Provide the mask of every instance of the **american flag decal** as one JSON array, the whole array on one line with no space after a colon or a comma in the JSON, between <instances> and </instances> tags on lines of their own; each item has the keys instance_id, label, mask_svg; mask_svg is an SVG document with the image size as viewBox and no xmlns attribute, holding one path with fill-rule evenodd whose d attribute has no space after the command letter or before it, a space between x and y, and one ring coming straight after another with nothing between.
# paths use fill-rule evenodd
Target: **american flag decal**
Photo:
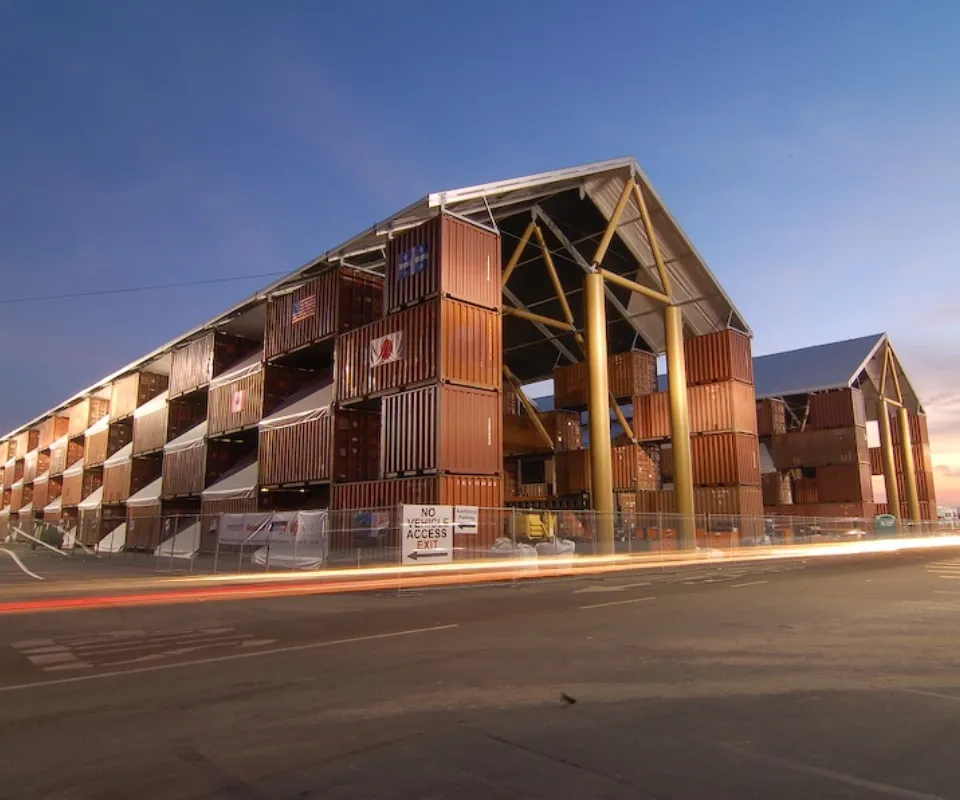
<instances>
[{"instance_id":1,"label":"american flag decal","mask_svg":"<svg viewBox=\"0 0 960 800\"><path fill-rule=\"evenodd\" d=\"M313 316L316 311L316 295L310 295L306 297L294 300L292 304L291 323L296 324Z\"/></svg>"}]
</instances>

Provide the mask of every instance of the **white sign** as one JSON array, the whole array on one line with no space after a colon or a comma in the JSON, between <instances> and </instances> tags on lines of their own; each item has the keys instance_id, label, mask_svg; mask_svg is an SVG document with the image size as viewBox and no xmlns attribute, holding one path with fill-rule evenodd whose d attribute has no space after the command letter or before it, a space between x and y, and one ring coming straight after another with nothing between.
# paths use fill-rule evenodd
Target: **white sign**
<instances>
[{"instance_id":1,"label":"white sign","mask_svg":"<svg viewBox=\"0 0 960 800\"><path fill-rule=\"evenodd\" d=\"M478 532L478 522L479 508L474 506L456 506L454 510L454 525L455 533L469 535L476 535Z\"/></svg>"},{"instance_id":2,"label":"white sign","mask_svg":"<svg viewBox=\"0 0 960 800\"><path fill-rule=\"evenodd\" d=\"M370 342L370 366L375 367L396 361L402 358L403 331L398 331L375 339Z\"/></svg>"},{"instance_id":3,"label":"white sign","mask_svg":"<svg viewBox=\"0 0 960 800\"><path fill-rule=\"evenodd\" d=\"M453 538L454 518L453 507L445 505L402 505L401 546L401 564L412 565L452 562L453 558Z\"/></svg>"}]
</instances>

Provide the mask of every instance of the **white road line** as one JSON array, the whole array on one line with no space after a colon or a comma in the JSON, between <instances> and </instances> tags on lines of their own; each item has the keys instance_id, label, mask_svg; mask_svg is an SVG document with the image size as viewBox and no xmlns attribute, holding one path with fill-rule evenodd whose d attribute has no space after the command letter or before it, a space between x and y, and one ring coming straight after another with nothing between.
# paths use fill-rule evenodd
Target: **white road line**
<instances>
[{"instance_id":1,"label":"white road line","mask_svg":"<svg viewBox=\"0 0 960 800\"><path fill-rule=\"evenodd\" d=\"M955 702L960 702L960 696L952 695L930 691L910 689L900 689L901 692L949 700Z\"/></svg>"},{"instance_id":2,"label":"white road line","mask_svg":"<svg viewBox=\"0 0 960 800\"><path fill-rule=\"evenodd\" d=\"M647 597L639 598L595 604L583 606L580 607L581 610L588 609L592 609L627 604L643 602L656 599L655 597L649 596Z\"/></svg>"},{"instance_id":3,"label":"white road line","mask_svg":"<svg viewBox=\"0 0 960 800\"><path fill-rule=\"evenodd\" d=\"M210 664L318 649L340 645L395 638L424 633L443 631L458 628L458 623L413 629L298 645L261 651L247 652L169 664L155 665L125 670L119 670L47 681L41 681L5 686L0 686L0 693L74 683L195 666Z\"/></svg>"},{"instance_id":4,"label":"white road line","mask_svg":"<svg viewBox=\"0 0 960 800\"><path fill-rule=\"evenodd\" d=\"M731 584L729 588L739 588L756 585L766 584L769 581L763 580L761 581L754 581L737 584Z\"/></svg>"},{"instance_id":5,"label":"white road line","mask_svg":"<svg viewBox=\"0 0 960 800\"><path fill-rule=\"evenodd\" d=\"M0 548L4 552L11 557L20 569L29 576L33 578L42 581L46 579L30 570L29 570L15 553L5 548Z\"/></svg>"},{"instance_id":6,"label":"white road line","mask_svg":"<svg viewBox=\"0 0 960 800\"><path fill-rule=\"evenodd\" d=\"M960 591L942 590L934 590L934 594L955 595L960 595Z\"/></svg>"}]
</instances>

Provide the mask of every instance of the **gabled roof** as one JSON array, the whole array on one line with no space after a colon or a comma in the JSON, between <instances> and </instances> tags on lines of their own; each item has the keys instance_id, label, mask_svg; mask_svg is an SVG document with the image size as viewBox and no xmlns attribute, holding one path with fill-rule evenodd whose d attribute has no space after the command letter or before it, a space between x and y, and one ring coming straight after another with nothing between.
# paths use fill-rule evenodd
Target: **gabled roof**
<instances>
[{"instance_id":1,"label":"gabled roof","mask_svg":"<svg viewBox=\"0 0 960 800\"><path fill-rule=\"evenodd\" d=\"M868 336L756 357L753 360L757 398L802 394L846 387L853 383L886 338L885 334L875 334Z\"/></svg>"}]
</instances>

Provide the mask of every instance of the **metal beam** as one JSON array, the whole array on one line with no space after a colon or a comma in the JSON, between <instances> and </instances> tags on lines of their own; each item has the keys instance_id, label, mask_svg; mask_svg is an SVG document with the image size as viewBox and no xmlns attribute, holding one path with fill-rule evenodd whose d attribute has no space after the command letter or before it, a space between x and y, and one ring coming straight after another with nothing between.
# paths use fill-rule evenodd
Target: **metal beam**
<instances>
[{"instance_id":1,"label":"metal beam","mask_svg":"<svg viewBox=\"0 0 960 800\"><path fill-rule=\"evenodd\" d=\"M884 482L889 513L897 519L899 525L901 521L899 490L897 482L895 458L889 414L886 399L882 397L877 403L878 423L881 446Z\"/></svg>"},{"instance_id":2,"label":"metal beam","mask_svg":"<svg viewBox=\"0 0 960 800\"><path fill-rule=\"evenodd\" d=\"M591 504L596 514L597 554L614 554L614 509L611 436L608 403L607 349L603 279L597 272L590 272L585 278L585 302L584 313L586 321L588 357L588 403L590 440L589 457L591 480Z\"/></svg>"},{"instance_id":3,"label":"metal beam","mask_svg":"<svg viewBox=\"0 0 960 800\"><path fill-rule=\"evenodd\" d=\"M519 381L507 365L503 364L503 371L504 375L513 388L532 421L537 431L541 438L552 452L555 448L555 444L543 424L540 412L528 397L524 391Z\"/></svg>"},{"instance_id":4,"label":"metal beam","mask_svg":"<svg viewBox=\"0 0 960 800\"><path fill-rule=\"evenodd\" d=\"M900 439L901 455L908 516L915 522L921 522L921 515L917 487L916 476L909 422L909 413L906 407L901 406L898 410L898 416Z\"/></svg>"},{"instance_id":5,"label":"metal beam","mask_svg":"<svg viewBox=\"0 0 960 800\"><path fill-rule=\"evenodd\" d=\"M512 316L532 322L539 323L545 326L575 333L577 330L575 325L531 312L518 308L504 305L501 312L505 315Z\"/></svg>"},{"instance_id":6,"label":"metal beam","mask_svg":"<svg viewBox=\"0 0 960 800\"><path fill-rule=\"evenodd\" d=\"M620 219L635 185L633 178L628 178L612 214L593 258L593 264L599 266L603 260L619 224Z\"/></svg>"},{"instance_id":7,"label":"metal beam","mask_svg":"<svg viewBox=\"0 0 960 800\"><path fill-rule=\"evenodd\" d=\"M674 489L679 520L677 533L679 550L692 550L696 548L694 493L693 485L689 411L688 407L683 340L683 318L680 308L671 305L665 308L665 333L668 367L668 388L670 409L671 437L674 459Z\"/></svg>"},{"instance_id":8,"label":"metal beam","mask_svg":"<svg viewBox=\"0 0 960 800\"><path fill-rule=\"evenodd\" d=\"M517 265L522 254L536 226L532 220L526 228L507 264L503 271L501 279L501 285L505 286Z\"/></svg>"},{"instance_id":9,"label":"metal beam","mask_svg":"<svg viewBox=\"0 0 960 800\"><path fill-rule=\"evenodd\" d=\"M585 273L589 273L591 268L584 258L560 229L546 213L538 206L533 210L536 215L550 230L570 256L581 268ZM646 334L639 324L624 305L619 300L610 288L604 281L603 289L606 299L614 308L628 323L635 332L646 339Z\"/></svg>"},{"instance_id":10,"label":"metal beam","mask_svg":"<svg viewBox=\"0 0 960 800\"><path fill-rule=\"evenodd\" d=\"M647 297L666 306L673 305L671 298L667 295L638 283L634 281L606 270L599 270L606 280L621 286L633 292Z\"/></svg>"},{"instance_id":11,"label":"metal beam","mask_svg":"<svg viewBox=\"0 0 960 800\"><path fill-rule=\"evenodd\" d=\"M572 363L576 363L578 360L574 354L548 329L540 323L534 322L533 325L541 334L555 346L558 351ZM528 307L524 305L512 291L504 286L502 293L506 297L518 308L529 311Z\"/></svg>"},{"instance_id":12,"label":"metal beam","mask_svg":"<svg viewBox=\"0 0 960 800\"><path fill-rule=\"evenodd\" d=\"M664 293L669 296L673 295L672 287L660 249L642 191L638 184L634 183L634 193L640 212L651 250L661 282Z\"/></svg>"}]
</instances>

